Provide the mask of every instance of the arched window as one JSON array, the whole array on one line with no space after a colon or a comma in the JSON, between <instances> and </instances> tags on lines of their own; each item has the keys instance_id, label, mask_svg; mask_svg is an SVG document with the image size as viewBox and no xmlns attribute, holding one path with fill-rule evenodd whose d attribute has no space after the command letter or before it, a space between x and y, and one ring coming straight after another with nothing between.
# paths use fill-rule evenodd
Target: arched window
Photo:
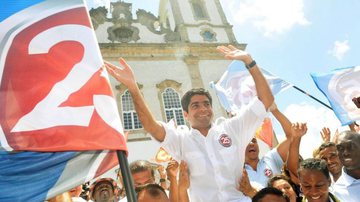
<instances>
[{"instance_id":1,"label":"arched window","mask_svg":"<svg viewBox=\"0 0 360 202\"><path fill-rule=\"evenodd\" d=\"M141 124L137 114L134 108L133 101L131 96L128 90L127 89L121 97L122 103L122 108L123 122L124 130L129 130L140 129L142 128L142 124Z\"/></svg>"},{"instance_id":2,"label":"arched window","mask_svg":"<svg viewBox=\"0 0 360 202\"><path fill-rule=\"evenodd\" d=\"M182 107L181 106L180 97L178 93L172 88L167 88L163 91L162 96L162 97L164 105L164 109L166 117L166 120L169 121L172 119L174 119L177 125L185 125L185 121L183 115Z\"/></svg>"}]
</instances>

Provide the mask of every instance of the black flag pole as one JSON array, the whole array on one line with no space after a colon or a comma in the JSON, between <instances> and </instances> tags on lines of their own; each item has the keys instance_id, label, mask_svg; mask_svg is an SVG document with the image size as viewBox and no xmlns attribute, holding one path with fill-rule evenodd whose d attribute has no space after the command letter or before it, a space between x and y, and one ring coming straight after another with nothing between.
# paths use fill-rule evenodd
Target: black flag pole
<instances>
[{"instance_id":1,"label":"black flag pole","mask_svg":"<svg viewBox=\"0 0 360 202\"><path fill-rule=\"evenodd\" d=\"M126 193L127 201L130 202L137 202L136 192L135 191L134 187L133 182L128 164L128 162L125 151L117 150L117 155L121 172L125 189Z\"/></svg>"},{"instance_id":2,"label":"black flag pole","mask_svg":"<svg viewBox=\"0 0 360 202\"><path fill-rule=\"evenodd\" d=\"M330 109L331 110L333 110L330 106L316 98L303 90L296 86L294 84L293 87L294 88L303 93L311 98L315 100L324 106Z\"/></svg>"}]
</instances>

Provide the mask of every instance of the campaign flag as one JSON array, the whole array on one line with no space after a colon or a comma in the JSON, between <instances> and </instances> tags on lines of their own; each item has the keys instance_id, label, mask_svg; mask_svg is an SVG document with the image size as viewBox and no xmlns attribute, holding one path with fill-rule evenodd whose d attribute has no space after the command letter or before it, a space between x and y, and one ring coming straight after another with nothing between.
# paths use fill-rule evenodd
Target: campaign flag
<instances>
[{"instance_id":1,"label":"campaign flag","mask_svg":"<svg viewBox=\"0 0 360 202\"><path fill-rule=\"evenodd\" d=\"M235 60L228 67L228 68L217 83L211 82L210 85L215 91L220 101L220 102L227 112L234 112L239 111L242 106L248 104L256 95L256 90L254 81L242 62ZM287 89L293 85L271 74L262 68L261 70L267 81L274 95L283 91Z\"/></svg>"},{"instance_id":2,"label":"campaign flag","mask_svg":"<svg viewBox=\"0 0 360 202\"><path fill-rule=\"evenodd\" d=\"M327 98L333 110L337 117L340 121L343 126L348 125L357 120L360 120L360 110L355 104L352 100L355 97L360 97L360 66L353 66L352 67L340 68L334 70L329 73L324 74L320 74L312 73L311 76L317 87Z\"/></svg>"},{"instance_id":3,"label":"campaign flag","mask_svg":"<svg viewBox=\"0 0 360 202\"><path fill-rule=\"evenodd\" d=\"M262 125L256 130L256 132L255 137L261 140L269 146L269 148L272 148L273 146L273 142L274 134L272 126L272 123L270 118L265 118Z\"/></svg>"},{"instance_id":4,"label":"campaign flag","mask_svg":"<svg viewBox=\"0 0 360 202\"><path fill-rule=\"evenodd\" d=\"M94 151L72 152L8 152L0 149L0 188L1 192L0 197L0 202L37 202L46 200L71 189L92 179L102 174L113 167L118 163L117 156L115 151Z\"/></svg>"},{"instance_id":5,"label":"campaign flag","mask_svg":"<svg viewBox=\"0 0 360 202\"><path fill-rule=\"evenodd\" d=\"M82 0L34 0L5 1L0 11L0 124L0 135L1 147L9 151L13 150L32 151L51 151L112 150L126 150L125 140L116 103L112 93L107 73L102 67L103 63L101 55L86 7Z\"/></svg>"}]
</instances>

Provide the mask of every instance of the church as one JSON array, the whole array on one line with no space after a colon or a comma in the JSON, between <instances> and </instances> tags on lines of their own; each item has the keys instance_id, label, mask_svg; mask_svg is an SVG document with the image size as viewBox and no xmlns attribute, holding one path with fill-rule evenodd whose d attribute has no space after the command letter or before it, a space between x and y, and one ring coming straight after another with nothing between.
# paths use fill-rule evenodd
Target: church
<instances>
[{"instance_id":1,"label":"church","mask_svg":"<svg viewBox=\"0 0 360 202\"><path fill-rule=\"evenodd\" d=\"M217 46L231 44L244 51L246 44L237 43L232 27L227 20L219 0L159 0L159 11L157 15L142 9L138 9L133 17L132 3L123 1L111 2L109 8L102 7L92 8L89 12L103 58L111 63L119 65L118 58L123 57L133 69L140 89L151 111L157 120L167 122L173 119L177 125L186 125L182 112L180 101L183 94L191 88L200 87L208 89L213 98L214 117L226 116L226 112L219 103L214 91L208 83L218 81L231 61L227 60L215 50ZM153 143L149 135L144 131L135 111L131 97L125 86L110 77L124 131L128 133L128 146L130 150L130 160L131 162L132 146L137 147L146 143L147 147Z\"/></svg>"}]
</instances>

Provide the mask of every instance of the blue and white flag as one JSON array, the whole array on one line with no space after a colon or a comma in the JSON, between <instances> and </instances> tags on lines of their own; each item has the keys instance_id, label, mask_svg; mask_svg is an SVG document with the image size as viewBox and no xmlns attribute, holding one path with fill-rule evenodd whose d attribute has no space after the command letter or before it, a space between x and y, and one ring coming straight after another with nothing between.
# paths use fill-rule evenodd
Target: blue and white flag
<instances>
[{"instance_id":1,"label":"blue and white flag","mask_svg":"<svg viewBox=\"0 0 360 202\"><path fill-rule=\"evenodd\" d=\"M115 151L107 152L109 151L70 152L15 152L11 153L0 149L0 189L2 192L0 195L0 202L23 202L21 201L33 202L44 201L57 195L69 190L98 176L117 165L117 156Z\"/></svg>"},{"instance_id":2,"label":"blue and white flag","mask_svg":"<svg viewBox=\"0 0 360 202\"><path fill-rule=\"evenodd\" d=\"M336 69L326 74L318 74L312 73L311 76L317 87L326 97L332 107L334 112L340 121L342 125L348 125L357 120L360 120L360 109L353 103L352 98L360 96L360 66L354 66L352 67L342 68Z\"/></svg>"},{"instance_id":3,"label":"blue and white flag","mask_svg":"<svg viewBox=\"0 0 360 202\"><path fill-rule=\"evenodd\" d=\"M242 62L234 60L229 66L227 70L216 84L211 81L210 85L215 91L222 105L226 111L230 112L239 111L243 105L247 105L256 95L256 89L254 81L250 74ZM271 74L262 68L261 70L267 81L274 95L287 89L293 85Z\"/></svg>"}]
</instances>

